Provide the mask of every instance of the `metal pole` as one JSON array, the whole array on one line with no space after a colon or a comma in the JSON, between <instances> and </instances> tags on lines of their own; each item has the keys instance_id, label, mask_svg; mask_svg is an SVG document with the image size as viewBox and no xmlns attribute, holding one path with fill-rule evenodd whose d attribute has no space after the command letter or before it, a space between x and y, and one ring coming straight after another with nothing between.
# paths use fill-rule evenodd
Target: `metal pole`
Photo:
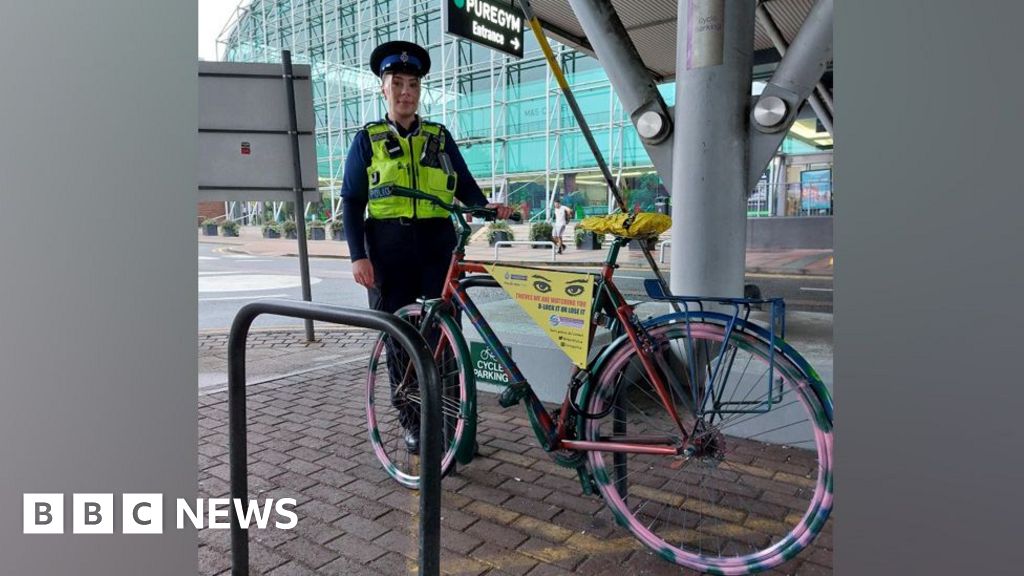
<instances>
[{"instance_id":1,"label":"metal pole","mask_svg":"<svg viewBox=\"0 0 1024 576\"><path fill-rule=\"evenodd\" d=\"M550 195L553 187L551 183L550 173L551 169L551 110L550 101L551 89L550 85L552 76L552 71L548 68L545 78L545 90L544 94L545 104L545 199Z\"/></svg>"},{"instance_id":2,"label":"metal pole","mask_svg":"<svg viewBox=\"0 0 1024 576\"><path fill-rule=\"evenodd\" d=\"M586 120L545 37L539 22L533 13L530 0L521 0L521 5L525 18L529 23L555 77L577 122L609 188L614 195L617 205L622 212L629 211L603 157ZM640 242L642 251L648 264L665 293L672 294L671 290L664 278L646 242ZM672 300L671 305L675 311L679 311L679 304Z\"/></svg>"},{"instance_id":3,"label":"metal pole","mask_svg":"<svg viewBox=\"0 0 1024 576\"><path fill-rule=\"evenodd\" d=\"M786 216L788 193L786 183L787 179L786 174L787 170L786 165L786 158L783 154L776 157L776 165L775 178L773 182L776 192L776 211L775 216Z\"/></svg>"},{"instance_id":4,"label":"metal pole","mask_svg":"<svg viewBox=\"0 0 1024 576\"><path fill-rule=\"evenodd\" d=\"M281 300L267 300L244 305L236 315L228 338L228 389L230 490L232 499L248 500L246 417L245 346L248 333L253 322L259 315L267 314L321 321L372 329L387 333L410 357L418 379L422 401L420 441L421 472L419 541L419 575L437 576L440 571L441 458L443 450L441 428L442 424L440 386L438 371L427 343L413 326L389 313L377 311ZM234 506L230 510L231 554L231 576L249 576L248 531L240 526Z\"/></svg>"},{"instance_id":5,"label":"metal pole","mask_svg":"<svg viewBox=\"0 0 1024 576\"><path fill-rule=\"evenodd\" d=\"M296 109L294 91L294 81L290 50L282 50L282 57L289 112L289 131L291 138L291 143L294 179L295 205L295 213L299 254L302 297L304 301L311 302L311 293L308 252L305 221L305 206L301 168L301 163ZM313 342L315 338L312 319L305 319L305 334L308 342Z\"/></svg>"},{"instance_id":6,"label":"metal pole","mask_svg":"<svg viewBox=\"0 0 1024 576\"><path fill-rule=\"evenodd\" d=\"M625 111L637 129L640 139L662 180L670 186L672 179L672 116L610 0L568 0L611 83Z\"/></svg>"},{"instance_id":7,"label":"metal pole","mask_svg":"<svg viewBox=\"0 0 1024 576\"><path fill-rule=\"evenodd\" d=\"M490 144L491 174L492 183L496 176L496 137L494 128L495 124L495 93L497 89L495 71L495 53L492 49L489 54L490 90L490 111L491 140ZM490 201L494 202L493 184L492 186L492 192L490 196Z\"/></svg>"},{"instance_id":8,"label":"metal pole","mask_svg":"<svg viewBox=\"0 0 1024 576\"><path fill-rule=\"evenodd\" d=\"M743 297L745 266L747 175L747 113L750 97L754 24L754 3L744 0L688 0L679 3L673 177L671 279L674 293L698 296Z\"/></svg>"}]
</instances>

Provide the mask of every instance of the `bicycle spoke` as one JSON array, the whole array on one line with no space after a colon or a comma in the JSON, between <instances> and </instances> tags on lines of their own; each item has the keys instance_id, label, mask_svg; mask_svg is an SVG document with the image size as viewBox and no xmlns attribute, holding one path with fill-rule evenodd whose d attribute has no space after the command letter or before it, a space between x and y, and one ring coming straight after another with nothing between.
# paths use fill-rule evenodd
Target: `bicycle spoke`
<instances>
[{"instance_id":1,"label":"bicycle spoke","mask_svg":"<svg viewBox=\"0 0 1024 576\"><path fill-rule=\"evenodd\" d=\"M372 412L375 428L370 438L375 454L389 474L399 482L410 488L418 487L420 470L418 455L405 438L419 426L422 401L418 378L407 355L388 339L378 341L373 353L376 360L370 362L375 369L369 380L369 400L366 408ZM462 429L459 423L463 417L467 391L461 369L468 366L468 360L454 343L457 328L453 321L440 315L437 326L427 331L428 345L433 351L441 393L442 432L445 447L442 457L442 475L448 471L454 458L454 448L458 445L456 432ZM419 328L421 309L401 309L397 314Z\"/></svg>"}]
</instances>

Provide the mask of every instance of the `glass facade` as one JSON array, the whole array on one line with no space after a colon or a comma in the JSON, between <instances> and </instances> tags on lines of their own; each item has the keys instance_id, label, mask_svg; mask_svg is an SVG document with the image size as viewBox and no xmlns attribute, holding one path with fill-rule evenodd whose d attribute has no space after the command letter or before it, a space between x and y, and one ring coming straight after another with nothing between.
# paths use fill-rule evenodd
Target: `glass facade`
<instances>
[{"instance_id":1,"label":"glass facade","mask_svg":"<svg viewBox=\"0 0 1024 576\"><path fill-rule=\"evenodd\" d=\"M385 112L378 79L367 69L370 53L380 43L391 40L412 40L429 50L433 67L424 81L420 112L423 117L445 124L454 135L474 175L486 193L514 204L528 203L535 214L555 195L589 212L607 212L608 194L594 159L531 33L527 30L523 60L512 59L484 47L443 34L440 0L255 0L240 10L220 42L222 61L279 62L281 49L291 49L293 61L312 65L314 105L317 121L317 147L320 184L327 206L336 210L345 158L354 135L365 123L381 118ZM552 41L552 46L605 159L633 204L652 210L656 198L666 194L637 135L596 59ZM817 148L788 137L781 151L802 147L820 153ZM659 87L668 105L674 104L674 83Z\"/></svg>"}]
</instances>

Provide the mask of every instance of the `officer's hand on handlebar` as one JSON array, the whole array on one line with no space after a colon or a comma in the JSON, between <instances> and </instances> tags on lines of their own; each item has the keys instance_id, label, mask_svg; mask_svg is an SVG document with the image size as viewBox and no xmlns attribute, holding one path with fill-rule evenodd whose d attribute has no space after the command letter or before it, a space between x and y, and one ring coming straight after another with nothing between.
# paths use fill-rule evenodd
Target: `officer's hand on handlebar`
<instances>
[{"instance_id":1,"label":"officer's hand on handlebar","mask_svg":"<svg viewBox=\"0 0 1024 576\"><path fill-rule=\"evenodd\" d=\"M497 219L502 220L508 219L513 213L513 208L505 204L491 203L486 205L486 208L496 210Z\"/></svg>"}]
</instances>

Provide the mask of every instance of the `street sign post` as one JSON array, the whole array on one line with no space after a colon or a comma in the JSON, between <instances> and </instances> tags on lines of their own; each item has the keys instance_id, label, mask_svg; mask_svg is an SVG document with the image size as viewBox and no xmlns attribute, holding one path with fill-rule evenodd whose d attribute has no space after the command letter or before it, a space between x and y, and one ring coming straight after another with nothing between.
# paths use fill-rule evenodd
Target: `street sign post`
<instances>
[{"instance_id":1,"label":"street sign post","mask_svg":"<svg viewBox=\"0 0 1024 576\"><path fill-rule=\"evenodd\" d=\"M199 62L197 183L199 201L295 201L295 182L292 130L297 130L301 163L300 170L303 187L304 202L320 202L318 182L311 70L308 64L294 64L291 88L286 88L282 64L266 63ZM289 104L289 89L295 102L294 109L296 128L291 128L291 108Z\"/></svg>"},{"instance_id":2,"label":"street sign post","mask_svg":"<svg viewBox=\"0 0 1024 576\"><path fill-rule=\"evenodd\" d=\"M303 301L311 301L308 254L305 231L304 204L320 202L315 141L315 117L313 110L311 65L292 65L290 51L283 50L282 65L263 63L199 62L198 200L262 200L294 202ZM307 341L314 341L313 321L305 319Z\"/></svg>"},{"instance_id":3,"label":"street sign post","mask_svg":"<svg viewBox=\"0 0 1024 576\"><path fill-rule=\"evenodd\" d=\"M516 58L523 58L524 20L522 11L501 0L444 0L442 4L444 8L443 15L446 33L480 44Z\"/></svg>"}]
</instances>

